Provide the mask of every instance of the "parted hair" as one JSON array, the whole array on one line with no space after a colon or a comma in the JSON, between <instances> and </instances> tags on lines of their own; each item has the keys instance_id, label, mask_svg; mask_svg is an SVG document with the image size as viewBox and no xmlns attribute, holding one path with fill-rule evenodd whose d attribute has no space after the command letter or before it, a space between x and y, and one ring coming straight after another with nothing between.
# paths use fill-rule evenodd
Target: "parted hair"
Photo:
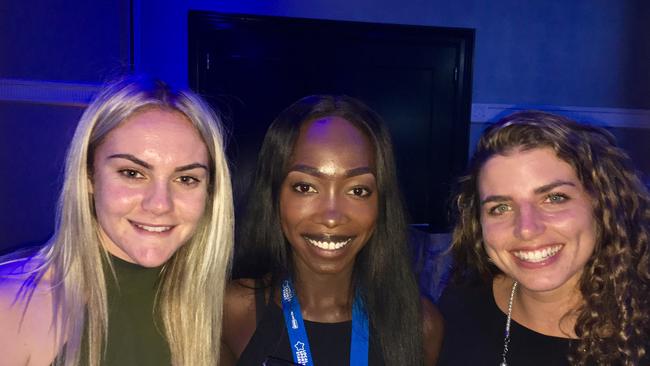
<instances>
[{"instance_id":1,"label":"parted hair","mask_svg":"<svg viewBox=\"0 0 650 366\"><path fill-rule=\"evenodd\" d=\"M66 157L64 182L58 201L55 233L45 246L32 258L40 263L30 279L38 280L47 274L51 284L58 335L65 343L54 363L58 365L100 365L107 334L107 306L106 277L112 275L103 270L102 261L110 261L107 252L100 243L91 187L93 153L109 133L128 118L141 111L154 108L182 113L201 135L209 153L209 179L208 196L204 214L194 234L163 266L157 297L156 312L160 312L164 334L170 346L173 365L200 365L211 366L217 364L219 357L223 294L231 260L233 241L233 212L231 186L228 165L225 157L223 133L219 117L200 97L190 91L174 90L163 82L144 76L131 75L108 84L97 94L80 119Z\"/></svg>"},{"instance_id":2,"label":"parted hair","mask_svg":"<svg viewBox=\"0 0 650 366\"><path fill-rule=\"evenodd\" d=\"M571 165L593 202L593 215L597 225L597 236L593 254L586 264L579 281L579 289L585 302L575 311L577 315L575 330L579 339L572 348L569 360L573 365L602 364L638 365L641 358L648 357L650 326L650 201L647 189L635 171L628 155L616 145L613 135L601 128L578 123L565 117L538 111L522 111L504 118L487 129L480 139L466 175L461 179L453 207L456 218L452 244L456 261L456 271L464 277L478 275L489 283L501 271L489 261L483 242L480 220L480 202L478 183L482 166L494 155L506 155L512 151L540 148L551 148L561 160Z\"/></svg>"},{"instance_id":3,"label":"parted hair","mask_svg":"<svg viewBox=\"0 0 650 366\"><path fill-rule=\"evenodd\" d=\"M254 180L249 196L245 215L238 234L235 270L248 277L261 277L270 272L274 286L287 274L293 275L291 248L284 236L281 227L279 209L280 188L288 172L291 156L302 125L319 118L337 116L346 119L367 136L372 144L375 160L374 174L377 182L378 214L374 233L355 260L353 275L354 287L362 296L376 340L388 365L422 365L422 330L418 286L411 270L406 231L406 220L397 181L393 151L390 135L380 116L358 100L345 96L316 95L300 99L282 112L268 128L259 156Z\"/></svg>"}]
</instances>

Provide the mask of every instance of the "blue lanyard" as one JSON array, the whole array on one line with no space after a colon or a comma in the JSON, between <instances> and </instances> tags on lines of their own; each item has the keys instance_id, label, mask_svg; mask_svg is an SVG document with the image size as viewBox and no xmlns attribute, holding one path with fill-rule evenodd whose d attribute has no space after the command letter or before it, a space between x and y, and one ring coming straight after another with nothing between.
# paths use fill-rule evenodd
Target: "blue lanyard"
<instances>
[{"instance_id":1,"label":"blue lanyard","mask_svg":"<svg viewBox=\"0 0 650 366\"><path fill-rule=\"evenodd\" d=\"M313 361L299 302L294 288L290 279L287 279L282 282L282 303L286 327L289 337L294 362L300 365L305 365L314 366ZM350 356L350 365L361 366L368 366L368 346L369 342L368 321L367 314L363 308L363 304L358 294L354 300L352 310L352 326Z\"/></svg>"}]
</instances>

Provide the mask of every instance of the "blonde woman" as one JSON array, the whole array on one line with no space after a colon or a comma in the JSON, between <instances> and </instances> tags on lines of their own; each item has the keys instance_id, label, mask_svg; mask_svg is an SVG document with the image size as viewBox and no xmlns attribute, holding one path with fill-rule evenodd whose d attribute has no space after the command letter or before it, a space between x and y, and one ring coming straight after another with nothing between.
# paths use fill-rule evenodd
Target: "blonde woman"
<instances>
[{"instance_id":1,"label":"blonde woman","mask_svg":"<svg viewBox=\"0 0 650 366\"><path fill-rule=\"evenodd\" d=\"M165 365L216 365L219 356L224 284L232 252L233 213L230 181L219 120L207 104L191 92L171 90L165 83L143 77L129 77L111 84L101 91L82 116L67 155L64 182L59 201L55 234L43 248L34 253L3 260L0 269L0 341L3 350L0 365Z\"/></svg>"}]
</instances>

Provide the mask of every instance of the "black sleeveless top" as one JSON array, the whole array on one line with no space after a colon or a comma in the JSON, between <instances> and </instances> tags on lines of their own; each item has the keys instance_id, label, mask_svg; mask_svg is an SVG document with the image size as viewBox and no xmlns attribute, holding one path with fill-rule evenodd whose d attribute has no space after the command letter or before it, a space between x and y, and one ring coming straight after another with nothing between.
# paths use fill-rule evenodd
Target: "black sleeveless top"
<instances>
[{"instance_id":1,"label":"black sleeveless top","mask_svg":"<svg viewBox=\"0 0 650 366\"><path fill-rule=\"evenodd\" d=\"M282 309L272 300L265 304L264 287L256 285L255 296L257 323L257 327L254 334L239 358L237 365L242 366L260 366L270 355L270 361L266 365L294 365L287 331L285 325ZM349 365L352 321L348 321L336 323L321 323L304 320L313 360L315 366L326 366L333 365L342 366ZM368 365L384 365L380 349L373 340L371 328L371 338L369 346Z\"/></svg>"},{"instance_id":2,"label":"black sleeveless top","mask_svg":"<svg viewBox=\"0 0 650 366\"><path fill-rule=\"evenodd\" d=\"M463 366L467 365L486 366L495 366L501 364L504 340L504 334L507 317L496 304L491 286L450 286L445 291L438 305L445 319L445 333L441 352L437 366ZM510 331L511 336L507 358L508 365L515 366L523 365L530 366L569 366L568 355L572 343L571 339L543 335L523 326L512 320ZM650 360L647 356L635 366L649 366Z\"/></svg>"}]
</instances>

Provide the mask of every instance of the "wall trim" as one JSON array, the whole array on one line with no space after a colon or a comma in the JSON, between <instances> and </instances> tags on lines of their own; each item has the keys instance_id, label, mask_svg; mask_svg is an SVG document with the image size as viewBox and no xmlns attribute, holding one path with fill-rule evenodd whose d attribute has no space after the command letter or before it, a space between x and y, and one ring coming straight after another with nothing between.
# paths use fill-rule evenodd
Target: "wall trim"
<instances>
[{"instance_id":1,"label":"wall trim","mask_svg":"<svg viewBox=\"0 0 650 366\"><path fill-rule=\"evenodd\" d=\"M8 79L0 79L0 101L38 103L71 106L87 106L90 101L100 88L101 84L61 82L34 80Z\"/></svg>"},{"instance_id":2,"label":"wall trim","mask_svg":"<svg viewBox=\"0 0 650 366\"><path fill-rule=\"evenodd\" d=\"M605 127L617 127L650 129L650 110L644 109L603 108L591 107L567 106L537 105L498 104L472 103L471 123L480 123L493 122L506 115L520 110L533 109L541 110L564 115L580 121L586 122ZM15 79L0 79L0 102L22 102L74 106L86 106L101 87L101 84L63 82Z\"/></svg>"},{"instance_id":3,"label":"wall trim","mask_svg":"<svg viewBox=\"0 0 650 366\"><path fill-rule=\"evenodd\" d=\"M604 127L613 127L636 128L650 129L650 110L644 109L599 108L595 107L563 106L541 105L490 104L472 103L471 123L477 123L494 122L500 118L511 113L522 110L533 109L540 110L563 115L579 121L585 122Z\"/></svg>"}]
</instances>

